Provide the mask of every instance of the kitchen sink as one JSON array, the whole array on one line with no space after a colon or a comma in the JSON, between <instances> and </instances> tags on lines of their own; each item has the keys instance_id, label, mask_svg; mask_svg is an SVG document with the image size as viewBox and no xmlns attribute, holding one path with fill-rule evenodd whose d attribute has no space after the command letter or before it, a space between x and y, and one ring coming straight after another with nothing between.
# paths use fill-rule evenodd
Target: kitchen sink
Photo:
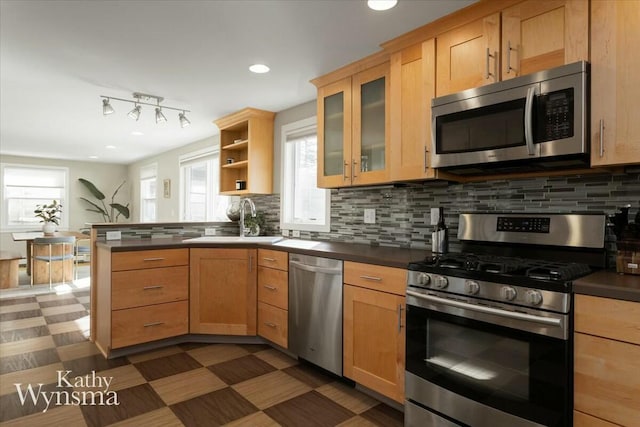
<instances>
[{"instance_id":1,"label":"kitchen sink","mask_svg":"<svg viewBox=\"0 0 640 427\"><path fill-rule=\"evenodd\" d=\"M214 243L274 243L284 239L280 236L257 236L253 237L249 236L244 237L236 236L204 236L196 238L186 239L185 238L184 242L191 242Z\"/></svg>"}]
</instances>

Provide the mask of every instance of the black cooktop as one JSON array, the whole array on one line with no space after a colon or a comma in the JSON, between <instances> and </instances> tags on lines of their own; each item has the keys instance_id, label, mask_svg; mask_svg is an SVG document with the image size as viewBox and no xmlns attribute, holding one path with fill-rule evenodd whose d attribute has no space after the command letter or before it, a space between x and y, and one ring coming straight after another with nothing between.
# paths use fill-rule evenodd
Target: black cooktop
<instances>
[{"instance_id":1,"label":"black cooktop","mask_svg":"<svg viewBox=\"0 0 640 427\"><path fill-rule=\"evenodd\" d=\"M480 255L469 253L450 253L443 255L428 257L423 260L410 263L407 269L412 270L449 276L526 285L530 283L566 283L591 273L590 265L578 263L556 262L552 261L490 255Z\"/></svg>"}]
</instances>

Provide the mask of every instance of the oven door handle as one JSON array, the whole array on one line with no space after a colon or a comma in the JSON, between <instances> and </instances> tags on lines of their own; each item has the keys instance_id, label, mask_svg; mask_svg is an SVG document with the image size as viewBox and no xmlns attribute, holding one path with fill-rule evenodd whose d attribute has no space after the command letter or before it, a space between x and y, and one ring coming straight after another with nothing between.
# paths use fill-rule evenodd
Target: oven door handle
<instances>
[{"instance_id":1,"label":"oven door handle","mask_svg":"<svg viewBox=\"0 0 640 427\"><path fill-rule=\"evenodd\" d=\"M521 320L543 324L551 326L561 327L561 320L556 318L549 318L523 313L509 311L496 308L471 304L430 295L426 295L409 290L407 290L406 294L416 298L455 307L483 313L496 315L512 319Z\"/></svg>"}]
</instances>

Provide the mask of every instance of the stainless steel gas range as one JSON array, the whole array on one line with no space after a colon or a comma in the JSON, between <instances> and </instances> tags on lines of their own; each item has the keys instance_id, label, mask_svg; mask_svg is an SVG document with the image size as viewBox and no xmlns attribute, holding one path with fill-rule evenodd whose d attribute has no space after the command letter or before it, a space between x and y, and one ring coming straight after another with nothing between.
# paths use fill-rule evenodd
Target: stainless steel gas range
<instances>
[{"instance_id":1,"label":"stainless steel gas range","mask_svg":"<svg viewBox=\"0 0 640 427\"><path fill-rule=\"evenodd\" d=\"M458 237L462 245L461 253L451 253L411 263L408 268L406 337L406 385L405 426L509 426L570 426L572 418L573 316L572 281L606 265L606 252L604 248L605 214L529 214L471 213L460 215Z\"/></svg>"}]
</instances>

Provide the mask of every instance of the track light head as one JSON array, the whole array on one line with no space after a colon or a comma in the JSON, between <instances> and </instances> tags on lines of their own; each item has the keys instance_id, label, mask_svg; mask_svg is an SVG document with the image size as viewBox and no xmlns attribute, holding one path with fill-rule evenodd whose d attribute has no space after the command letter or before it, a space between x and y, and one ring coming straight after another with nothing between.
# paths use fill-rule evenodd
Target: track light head
<instances>
[{"instance_id":1,"label":"track light head","mask_svg":"<svg viewBox=\"0 0 640 427\"><path fill-rule=\"evenodd\" d=\"M109 98L105 98L107 99L103 99L103 115L109 115L114 113L115 111L112 107L109 102Z\"/></svg>"},{"instance_id":2,"label":"track light head","mask_svg":"<svg viewBox=\"0 0 640 427\"><path fill-rule=\"evenodd\" d=\"M156 114L155 115L156 123L162 123L168 121L162 112L162 111L160 107L156 107L155 110Z\"/></svg>"},{"instance_id":3,"label":"track light head","mask_svg":"<svg viewBox=\"0 0 640 427\"><path fill-rule=\"evenodd\" d=\"M184 110L183 112L179 113L179 121L182 128L184 128L190 125L191 123L186 116Z\"/></svg>"},{"instance_id":4,"label":"track light head","mask_svg":"<svg viewBox=\"0 0 640 427\"><path fill-rule=\"evenodd\" d=\"M137 121L138 121L139 118L141 113L141 106L137 105L128 113L128 117L129 117Z\"/></svg>"}]
</instances>

